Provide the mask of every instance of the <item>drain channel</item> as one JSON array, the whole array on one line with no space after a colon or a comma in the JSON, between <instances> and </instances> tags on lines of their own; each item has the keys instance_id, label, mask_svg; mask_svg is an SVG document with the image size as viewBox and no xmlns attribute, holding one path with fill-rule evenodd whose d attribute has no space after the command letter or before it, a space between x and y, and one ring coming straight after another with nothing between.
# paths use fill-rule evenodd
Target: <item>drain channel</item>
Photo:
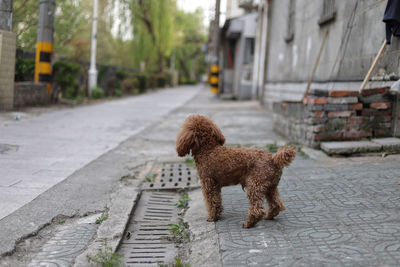
<instances>
[{"instance_id":1,"label":"drain channel","mask_svg":"<svg viewBox=\"0 0 400 267\"><path fill-rule=\"evenodd\" d=\"M180 199L180 195L175 192L167 192L143 191L137 207L134 214L131 218L126 230L131 235L129 239L125 238L122 242L119 248L118 253L123 255L123 259L125 266L156 266L160 263L166 263L173 262L177 249L173 241L166 239L170 235L168 223L169 224L178 222L178 210L174 205Z\"/></svg>"},{"instance_id":2,"label":"drain channel","mask_svg":"<svg viewBox=\"0 0 400 267\"><path fill-rule=\"evenodd\" d=\"M197 170L182 163L171 163L163 166L160 172L155 174L157 178L150 182L146 182L142 185L142 189L168 189L189 188L200 187L199 180L197 174Z\"/></svg>"}]
</instances>

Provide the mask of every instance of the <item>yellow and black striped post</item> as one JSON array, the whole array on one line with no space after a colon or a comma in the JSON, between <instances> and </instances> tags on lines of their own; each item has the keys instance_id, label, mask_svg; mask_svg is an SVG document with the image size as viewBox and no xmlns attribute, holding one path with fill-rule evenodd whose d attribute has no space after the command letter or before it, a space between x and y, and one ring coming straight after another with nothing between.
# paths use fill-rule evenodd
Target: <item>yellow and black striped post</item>
<instances>
[{"instance_id":1,"label":"yellow and black striped post","mask_svg":"<svg viewBox=\"0 0 400 267\"><path fill-rule=\"evenodd\" d=\"M219 86L218 88L219 82L219 69L218 65L212 65L210 68L210 72L211 74L209 82L210 82L211 90L212 93L219 93Z\"/></svg>"},{"instance_id":2,"label":"yellow and black striped post","mask_svg":"<svg viewBox=\"0 0 400 267\"><path fill-rule=\"evenodd\" d=\"M35 74L34 78L35 82L42 82L47 84L47 96L49 97L51 94L52 70L51 64L53 49L54 18L55 6L55 0L40 0L39 9L39 17L38 38L36 50L35 69Z\"/></svg>"},{"instance_id":3,"label":"yellow and black striped post","mask_svg":"<svg viewBox=\"0 0 400 267\"><path fill-rule=\"evenodd\" d=\"M51 92L52 72L51 61L53 50L53 44L48 42L38 42L37 45L36 51L35 70L35 74L34 78L35 82L42 82L47 84L47 96L50 96Z\"/></svg>"}]
</instances>

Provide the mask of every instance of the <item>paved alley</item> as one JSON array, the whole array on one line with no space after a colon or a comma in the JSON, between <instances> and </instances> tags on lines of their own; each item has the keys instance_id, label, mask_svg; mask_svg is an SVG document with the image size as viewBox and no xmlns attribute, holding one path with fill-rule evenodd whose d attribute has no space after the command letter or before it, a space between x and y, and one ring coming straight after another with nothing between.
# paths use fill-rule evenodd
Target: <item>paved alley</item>
<instances>
[{"instance_id":1,"label":"paved alley","mask_svg":"<svg viewBox=\"0 0 400 267\"><path fill-rule=\"evenodd\" d=\"M330 158L318 150L303 149L307 153L300 152L290 167L285 169L279 188L287 209L274 220L261 222L251 229L242 229L242 223L246 218L248 206L246 195L239 186L223 188L224 214L216 224L207 222L203 199L199 188L189 193L189 209L183 220L188 221L194 239L190 243L191 255L181 260L195 266L397 266L400 261L400 205L400 155L341 158ZM63 149L59 150L49 142L40 141L39 137L29 138L29 131L21 132L7 141L8 149L3 149L0 158L3 163L20 153L47 145L49 152L39 154L54 166L59 162L71 163L70 175L61 182L62 176L53 175L55 187L41 179L42 187L33 201L26 199L27 204L0 220L0 253L10 252L18 244L17 240L43 227L60 214L88 222L85 215L102 211L110 205L110 195L126 185L123 178L129 176L134 186L139 187L141 181L134 174L138 167L149 162L164 162L177 160L175 149L175 139L183 121L188 115L197 113L210 116L221 128L228 145L238 146L265 147L272 144L283 145L287 141L273 131L272 120L273 115L254 101L242 101L222 100L209 93L207 87L192 87L166 90L141 96L94 105L61 110L15 122L2 122L2 129L10 131L26 124L35 133L51 118L61 118L55 125L64 126L60 129L40 132L47 138L61 137L55 144L64 144ZM93 226L82 226L80 223L48 232L48 236L63 240L63 234L75 229L91 229L81 234L88 236L93 234ZM71 263L84 249L85 243L66 237L71 242L76 242L80 246L62 249L63 259ZM50 242L41 253L39 248L31 248L31 255L21 262L30 263L34 255L43 257L60 247L52 247ZM29 166L26 161L28 154L20 160L26 164L27 169L42 168L43 164L38 157L33 157ZM83 117L80 127L72 125L72 120L61 123L66 114ZM136 196L128 195L121 199L123 203L134 203ZM74 266L86 266L88 260L84 257ZM17 136L21 140L18 149L12 150L12 145L18 145ZM23 165L13 165L16 172L20 166L21 172L25 169ZM96 137L89 133L90 129L99 131ZM127 222L117 217L121 226ZM71 131L62 133L69 126ZM16 187L9 184L3 188ZM83 110L89 117L83 116ZM26 254L25 250L16 249ZM13 266L10 259L8 266Z\"/></svg>"}]
</instances>

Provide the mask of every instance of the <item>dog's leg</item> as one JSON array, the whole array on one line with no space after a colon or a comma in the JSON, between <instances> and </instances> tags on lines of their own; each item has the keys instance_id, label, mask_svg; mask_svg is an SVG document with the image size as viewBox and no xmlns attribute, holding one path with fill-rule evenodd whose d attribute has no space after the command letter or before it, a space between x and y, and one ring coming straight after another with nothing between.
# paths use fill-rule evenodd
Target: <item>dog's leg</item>
<instances>
[{"instance_id":1,"label":"dog's leg","mask_svg":"<svg viewBox=\"0 0 400 267\"><path fill-rule=\"evenodd\" d=\"M208 212L208 216L207 221L211 222L213 221L217 221L219 218L223 210L222 204L221 191L221 187L217 184L211 180L206 180L202 179L202 190L204 198L206 203L206 207Z\"/></svg>"},{"instance_id":2,"label":"dog's leg","mask_svg":"<svg viewBox=\"0 0 400 267\"><path fill-rule=\"evenodd\" d=\"M266 216L266 212L263 205L264 201L264 194L261 192L254 189L255 188L248 187L247 196L249 200L250 206L248 213L248 217L246 223L242 224L243 228L248 228L252 227L263 218Z\"/></svg>"},{"instance_id":3,"label":"dog's leg","mask_svg":"<svg viewBox=\"0 0 400 267\"><path fill-rule=\"evenodd\" d=\"M277 216L278 215L280 211L284 211L285 210L285 206L280 196L277 185L270 188L269 189L266 194L266 198L269 206L268 214L265 218L265 219L270 220Z\"/></svg>"}]
</instances>

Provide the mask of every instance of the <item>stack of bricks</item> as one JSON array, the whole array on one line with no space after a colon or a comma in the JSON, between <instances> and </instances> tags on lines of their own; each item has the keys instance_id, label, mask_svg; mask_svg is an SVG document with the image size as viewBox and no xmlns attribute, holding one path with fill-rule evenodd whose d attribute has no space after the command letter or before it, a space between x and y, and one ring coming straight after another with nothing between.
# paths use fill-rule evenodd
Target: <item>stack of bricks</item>
<instances>
[{"instance_id":1,"label":"stack of bricks","mask_svg":"<svg viewBox=\"0 0 400 267\"><path fill-rule=\"evenodd\" d=\"M359 140L365 138L391 136L392 126L392 107L394 100L389 93L389 88L378 88L374 89L364 90L361 94L357 91L339 91L311 90L310 94L303 101L303 103L290 103L284 102L275 104L274 107L275 118L274 123L276 130L295 142L308 145L314 147L318 147L321 141L354 140ZM289 107L292 105L296 107L297 114L289 112L294 109Z\"/></svg>"}]
</instances>

